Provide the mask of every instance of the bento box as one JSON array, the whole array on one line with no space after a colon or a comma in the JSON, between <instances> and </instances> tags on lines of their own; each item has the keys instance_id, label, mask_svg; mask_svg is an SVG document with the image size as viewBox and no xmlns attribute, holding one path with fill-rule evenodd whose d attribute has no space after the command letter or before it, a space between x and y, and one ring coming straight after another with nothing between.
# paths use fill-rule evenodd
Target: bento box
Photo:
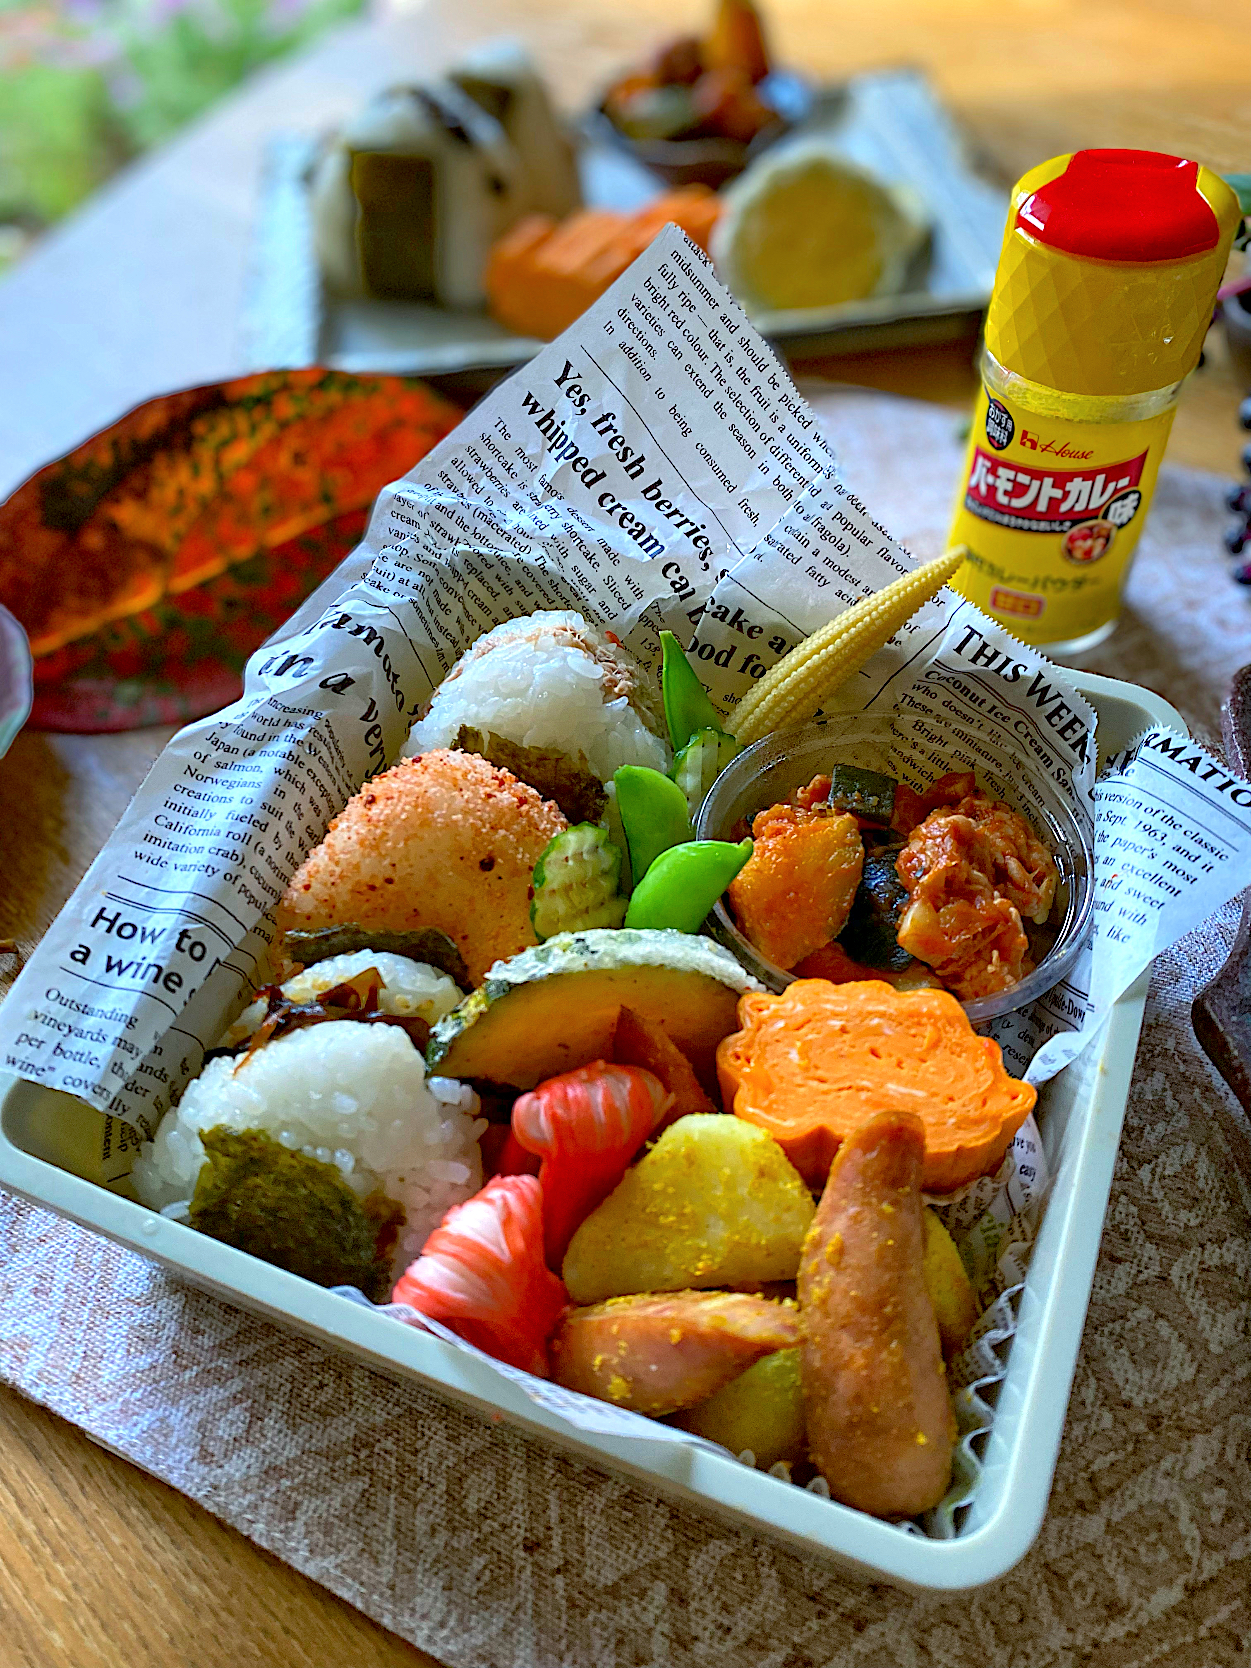
<instances>
[{"instance_id":1,"label":"bento box","mask_svg":"<svg viewBox=\"0 0 1251 1668\"><path fill-rule=\"evenodd\" d=\"M99 1113L28 1081L0 1076L0 1185L160 1262L178 1277L352 1355L374 1369L422 1384L630 1476L646 1487L710 1510L752 1530L778 1535L806 1553L825 1556L857 1573L918 1591L968 1590L1001 1577L1025 1554L1043 1521L1089 1296L1148 985L1146 972L1115 1002L1103 1033L1039 1093L1038 1124L1052 1184L1017 1304L1017 1322L980 1457L981 1477L969 1503L956 1511L951 1539L935 1539L854 1511L746 1465L706 1443L607 1435L577 1428L535 1401L478 1356L259 1261L121 1195L139 1143L123 1143L100 1171ZM1076 673L1072 683L1098 713L1100 758L1116 754L1148 728L1185 733L1179 715L1146 689ZM97 1158L95 1181L75 1173L75 1138Z\"/></svg>"}]
</instances>

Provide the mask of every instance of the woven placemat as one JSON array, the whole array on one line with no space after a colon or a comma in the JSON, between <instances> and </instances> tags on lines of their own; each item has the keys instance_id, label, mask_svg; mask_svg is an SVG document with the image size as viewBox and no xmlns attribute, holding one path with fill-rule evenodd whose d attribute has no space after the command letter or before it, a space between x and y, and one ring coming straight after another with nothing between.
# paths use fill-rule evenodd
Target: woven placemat
<instances>
[{"instance_id":1,"label":"woven placemat","mask_svg":"<svg viewBox=\"0 0 1251 1668\"><path fill-rule=\"evenodd\" d=\"M24 1203L0 1195L0 1377L186 1493L265 1547L454 1668L689 1668L740 1663L755 1668L1147 1668L1229 1668L1246 1663L1251 1621L1251 1340L1248 1333L1248 1123L1192 1038L1188 1004L1231 946L1237 913L1231 904L1157 962L1089 1313L1047 1520L1033 1551L995 1588L951 1599L919 1598L852 1580L828 1564L724 1524L408 1385L402 1386L178 1283L140 1258ZM1251 652L1247 599L1228 581L1220 551L1220 482L1194 471L1166 471L1132 585L1130 616L1095 668L1157 687L1210 737L1228 673ZM880 396L836 393L821 398L852 486L920 554L939 548L961 450L951 414Z\"/></svg>"}]
</instances>

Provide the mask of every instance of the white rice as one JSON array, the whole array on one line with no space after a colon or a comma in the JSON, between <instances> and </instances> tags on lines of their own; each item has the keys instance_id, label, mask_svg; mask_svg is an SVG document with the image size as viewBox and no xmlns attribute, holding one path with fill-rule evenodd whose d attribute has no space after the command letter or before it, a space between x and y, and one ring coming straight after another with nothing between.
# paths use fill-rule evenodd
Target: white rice
<instances>
[{"instance_id":1,"label":"white rice","mask_svg":"<svg viewBox=\"0 0 1251 1668\"><path fill-rule=\"evenodd\" d=\"M269 1133L284 1146L336 1166L349 1186L362 1198L378 1188L406 1209L395 1264L398 1273L419 1255L427 1237L448 1209L473 1195L481 1186L479 1101L471 1089L453 1079L426 1078L423 1058L400 1027L346 1021L324 1022L271 1041L237 1069L235 1059L214 1058L162 1120L154 1141L144 1144L132 1170L137 1196L148 1207L181 1216L192 1196L205 1155L199 1132L219 1126Z\"/></svg>"},{"instance_id":2,"label":"white rice","mask_svg":"<svg viewBox=\"0 0 1251 1668\"><path fill-rule=\"evenodd\" d=\"M452 745L462 725L496 733L521 746L584 756L588 769L605 783L621 765L632 764L667 771L671 762L667 744L648 729L625 695L604 701L605 672L592 655L568 641L568 630L590 630L577 614L551 612L504 624L476 642L473 655L459 662L457 673L440 684L426 717L414 725L402 754L407 757ZM497 633L514 638L492 644ZM515 633L530 626L524 641Z\"/></svg>"},{"instance_id":3,"label":"white rice","mask_svg":"<svg viewBox=\"0 0 1251 1668\"><path fill-rule=\"evenodd\" d=\"M463 994L451 978L432 966L399 955L366 949L317 962L281 984L283 994L295 1002L307 1002L368 968L376 969L383 982L379 995L379 1011L406 1018L419 1017L431 1025L458 1006ZM266 1003L259 998L248 1006L220 1037L218 1046L234 1046L252 1035L265 1018Z\"/></svg>"}]
</instances>

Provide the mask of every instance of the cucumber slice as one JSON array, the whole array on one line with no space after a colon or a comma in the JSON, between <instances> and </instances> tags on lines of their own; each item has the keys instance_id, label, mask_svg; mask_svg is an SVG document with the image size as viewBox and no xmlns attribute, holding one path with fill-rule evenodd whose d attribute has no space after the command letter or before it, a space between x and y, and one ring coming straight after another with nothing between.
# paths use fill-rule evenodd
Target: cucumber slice
<instances>
[{"instance_id":1,"label":"cucumber slice","mask_svg":"<svg viewBox=\"0 0 1251 1668\"><path fill-rule=\"evenodd\" d=\"M677 756L671 774L673 779L686 796L690 819L693 824L705 798L721 772L742 749L740 743L733 737L710 727L699 730Z\"/></svg>"},{"instance_id":2,"label":"cucumber slice","mask_svg":"<svg viewBox=\"0 0 1251 1668\"><path fill-rule=\"evenodd\" d=\"M600 820L606 831L610 841L618 851L621 862L618 889L621 894L628 898L633 888L633 879L629 845L617 800L615 783L608 783L604 811Z\"/></svg>"},{"instance_id":3,"label":"cucumber slice","mask_svg":"<svg viewBox=\"0 0 1251 1668\"><path fill-rule=\"evenodd\" d=\"M537 938L544 940L562 932L621 927L628 901L619 894L621 855L603 827L584 822L562 831L547 845L535 867L530 918Z\"/></svg>"}]
</instances>

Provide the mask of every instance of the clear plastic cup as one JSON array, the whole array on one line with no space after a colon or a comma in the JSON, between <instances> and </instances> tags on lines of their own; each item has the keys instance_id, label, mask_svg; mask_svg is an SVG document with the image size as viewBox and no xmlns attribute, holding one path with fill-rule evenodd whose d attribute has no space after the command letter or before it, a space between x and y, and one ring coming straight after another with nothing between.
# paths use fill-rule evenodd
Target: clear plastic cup
<instances>
[{"instance_id":1,"label":"clear plastic cup","mask_svg":"<svg viewBox=\"0 0 1251 1668\"><path fill-rule=\"evenodd\" d=\"M773 733L746 749L721 773L705 800L697 819L696 834L699 839L729 839L735 823L787 798L834 764L856 765L898 776L890 760L892 746L897 752L901 739L891 719L852 714L833 716L798 730ZM1037 771L1031 778L1032 799L1022 795L1013 802L1052 851L1060 873L1056 910L1060 917L1057 937L1050 951L1033 971L1012 988L962 1003L971 1022L976 1026L1027 1006L1060 983L1072 966L1090 930L1093 913L1093 853L1090 838L1068 800L1048 777ZM738 929L722 897L708 919L712 934L735 954L745 968L776 994L793 982L794 976L764 958ZM947 769L969 769L969 761L959 756L954 747Z\"/></svg>"}]
</instances>

